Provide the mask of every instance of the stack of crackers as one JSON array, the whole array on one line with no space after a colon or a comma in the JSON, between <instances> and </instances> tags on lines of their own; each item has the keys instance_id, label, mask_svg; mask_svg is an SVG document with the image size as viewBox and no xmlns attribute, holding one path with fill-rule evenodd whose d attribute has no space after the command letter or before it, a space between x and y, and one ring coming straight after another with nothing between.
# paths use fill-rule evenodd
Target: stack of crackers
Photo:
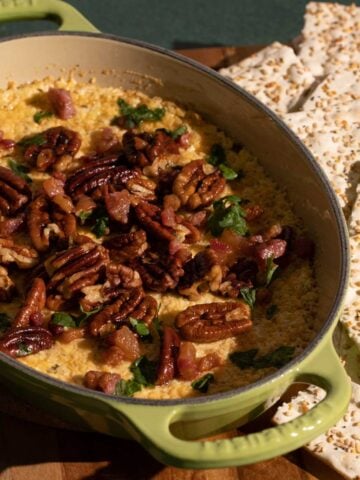
<instances>
[{"instance_id":1,"label":"stack of crackers","mask_svg":"<svg viewBox=\"0 0 360 480\"><path fill-rule=\"evenodd\" d=\"M348 222L351 252L350 284L341 321L351 340L339 343L338 348L353 379L353 397L347 413L341 421L328 432L306 446L310 451L327 462L347 479L360 479L360 388L359 384L360 362L360 7L343 5L335 3L311 2L306 7L303 30L295 49L277 42L246 59L219 72L255 96L281 117L310 150L326 174L337 195L345 216ZM274 418L275 424L291 420L323 399L326 392L317 387L312 386L287 403L283 404Z\"/></svg>"}]
</instances>

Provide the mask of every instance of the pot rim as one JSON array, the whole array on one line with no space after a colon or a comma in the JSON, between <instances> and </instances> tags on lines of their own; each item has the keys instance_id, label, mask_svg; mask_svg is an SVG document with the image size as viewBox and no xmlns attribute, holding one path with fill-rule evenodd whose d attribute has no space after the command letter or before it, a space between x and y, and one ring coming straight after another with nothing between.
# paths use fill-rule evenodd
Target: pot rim
<instances>
[{"instance_id":1,"label":"pot rim","mask_svg":"<svg viewBox=\"0 0 360 480\"><path fill-rule=\"evenodd\" d=\"M246 91L214 70L196 61L168 49L142 41L110 34L85 32L47 31L36 33L7 36L0 39L0 43L4 43L28 38L54 36L90 37L110 40L127 45L139 47L166 56L172 60L176 60L211 77L244 98L256 108L266 114L279 126L282 131L302 153L314 173L320 180L326 192L328 200L335 217L340 239L342 257L339 288L328 317L315 337L301 353L283 367L253 383L227 391L205 396L188 398L163 400L113 396L62 381L29 367L14 359L0 352L0 363L3 362L29 376L68 392L105 401L114 401L125 404L155 406L169 406L203 404L227 399L255 389L267 383L271 383L288 373L297 365L303 362L316 348L322 341L333 325L337 323L340 309L344 297L349 275L349 252L348 235L346 225L339 202L326 176L310 151L277 114Z\"/></svg>"}]
</instances>

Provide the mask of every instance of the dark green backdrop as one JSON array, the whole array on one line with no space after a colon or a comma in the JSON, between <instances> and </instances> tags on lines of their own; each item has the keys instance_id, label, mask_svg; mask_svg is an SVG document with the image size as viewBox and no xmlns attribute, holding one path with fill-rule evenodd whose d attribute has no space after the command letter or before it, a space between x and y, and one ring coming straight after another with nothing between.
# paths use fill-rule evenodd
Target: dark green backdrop
<instances>
[{"instance_id":1,"label":"dark green backdrop","mask_svg":"<svg viewBox=\"0 0 360 480\"><path fill-rule=\"evenodd\" d=\"M301 29L303 12L307 0L146 0L68 0L71 4L77 8L102 31L143 40L170 48L183 48L201 46L255 44L266 44L275 40L285 42L297 35ZM49 21L19 22L8 25L0 24L0 36L16 33L54 29L54 25ZM351 1L343 1L342 3L351 3Z\"/></svg>"}]
</instances>

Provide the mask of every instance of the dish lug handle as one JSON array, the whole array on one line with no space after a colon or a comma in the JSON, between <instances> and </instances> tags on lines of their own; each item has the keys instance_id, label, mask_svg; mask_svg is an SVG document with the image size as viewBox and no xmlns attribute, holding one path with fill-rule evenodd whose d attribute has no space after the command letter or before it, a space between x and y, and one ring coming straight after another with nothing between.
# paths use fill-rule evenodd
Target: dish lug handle
<instances>
[{"instance_id":1,"label":"dish lug handle","mask_svg":"<svg viewBox=\"0 0 360 480\"><path fill-rule=\"evenodd\" d=\"M327 393L325 399L303 415L289 422L255 433L234 438L211 441L188 441L175 437L171 431L171 424L178 419L184 406L142 406L130 405L116 407L116 403L112 405L120 416L125 427L134 438L145 446L148 451L161 462L183 468L218 468L250 464L268 459L296 449L312 440L334 425L345 412L351 396L351 383L338 357L330 339L306 363L310 370L308 374L304 369L294 381L307 381L325 389Z\"/></svg>"},{"instance_id":2,"label":"dish lug handle","mask_svg":"<svg viewBox=\"0 0 360 480\"><path fill-rule=\"evenodd\" d=\"M55 17L60 23L59 31L72 31L93 32L97 33L100 31L93 25L77 10L72 6L63 1L57 0L0 0L0 22L19 20L40 19Z\"/></svg>"}]
</instances>

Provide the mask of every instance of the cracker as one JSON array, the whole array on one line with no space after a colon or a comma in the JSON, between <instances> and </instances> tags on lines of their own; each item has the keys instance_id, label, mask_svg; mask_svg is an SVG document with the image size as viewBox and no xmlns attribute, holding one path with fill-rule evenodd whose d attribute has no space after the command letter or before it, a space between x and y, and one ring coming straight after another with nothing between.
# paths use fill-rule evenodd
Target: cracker
<instances>
[{"instance_id":1,"label":"cracker","mask_svg":"<svg viewBox=\"0 0 360 480\"><path fill-rule=\"evenodd\" d=\"M319 84L302 106L302 110L310 111L313 110L330 110L335 106L347 104L360 99L360 69L355 69L351 66L345 66L343 71L330 74Z\"/></svg>"},{"instance_id":2,"label":"cracker","mask_svg":"<svg viewBox=\"0 0 360 480\"><path fill-rule=\"evenodd\" d=\"M279 114L288 112L297 104L304 93L314 83L314 78L310 71L304 67L291 48L280 43L276 42L240 62L229 67L220 70L221 74L230 79L256 97L275 112Z\"/></svg>"},{"instance_id":3,"label":"cracker","mask_svg":"<svg viewBox=\"0 0 360 480\"><path fill-rule=\"evenodd\" d=\"M360 9L354 5L349 6L335 3L315 2L310 2L306 8L304 19L304 26L302 32L302 41L299 46L299 57L315 76L322 76L328 73L342 70L343 66L351 64L355 68L360 67Z\"/></svg>"},{"instance_id":4,"label":"cracker","mask_svg":"<svg viewBox=\"0 0 360 480\"><path fill-rule=\"evenodd\" d=\"M295 112L284 115L283 119L310 150L321 167L322 167L337 195L345 215L348 216L356 197L356 187L359 182L360 176L360 100L343 105L333 106L329 112L320 110Z\"/></svg>"},{"instance_id":5,"label":"cracker","mask_svg":"<svg viewBox=\"0 0 360 480\"><path fill-rule=\"evenodd\" d=\"M336 424L325 433L316 438L305 446L306 449L336 470L347 479L360 479L360 411L359 407L360 401L360 386L352 381L352 397L346 413ZM311 385L306 390L302 391L289 402L281 405L272 420L277 424L285 423L296 418L312 408L325 397L325 391L318 387Z\"/></svg>"},{"instance_id":6,"label":"cracker","mask_svg":"<svg viewBox=\"0 0 360 480\"><path fill-rule=\"evenodd\" d=\"M341 319L342 324L346 327L350 337L355 341L360 350L360 187L358 184L358 194L348 221L349 234L350 252L351 256L349 285L346 296L344 310Z\"/></svg>"}]
</instances>

